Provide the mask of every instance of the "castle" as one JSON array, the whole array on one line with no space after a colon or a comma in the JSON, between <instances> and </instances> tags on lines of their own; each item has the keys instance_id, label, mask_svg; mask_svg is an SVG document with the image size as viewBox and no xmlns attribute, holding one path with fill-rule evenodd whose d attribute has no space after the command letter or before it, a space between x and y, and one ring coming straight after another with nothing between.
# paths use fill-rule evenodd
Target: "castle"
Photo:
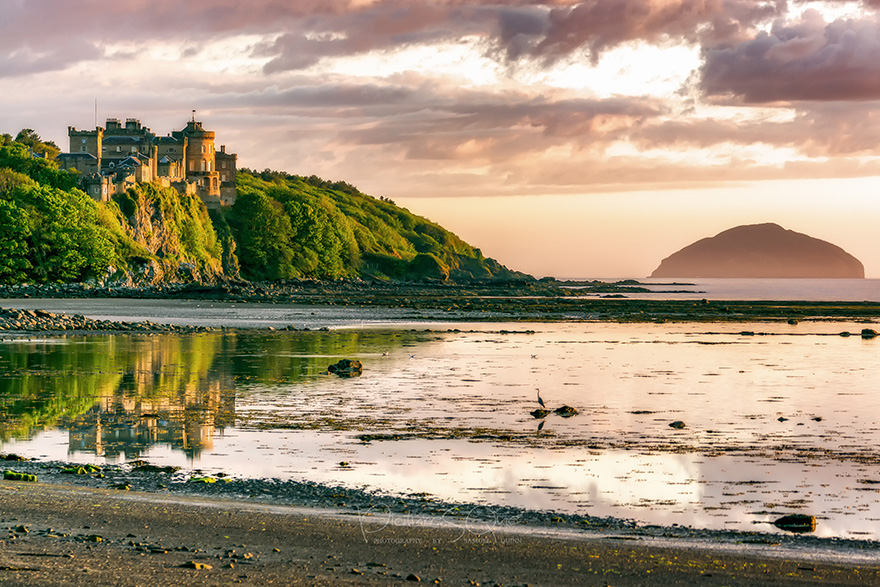
<instances>
[{"instance_id":1,"label":"castle","mask_svg":"<svg viewBox=\"0 0 880 587\"><path fill-rule=\"evenodd\" d=\"M70 147L68 153L63 153L57 157L61 169L75 169L81 173L80 186L95 200L108 201L113 194L119 193L138 183L154 182L165 187L173 187L183 194L198 195L210 209L234 204L236 197L236 171L237 155L226 152L225 146L215 149L215 133L204 129L201 123L193 116L184 129L162 136L155 135L137 119L127 118L124 125L118 119L108 118L104 128L97 126L94 131L78 130L74 127L68 127Z\"/></svg>"}]
</instances>

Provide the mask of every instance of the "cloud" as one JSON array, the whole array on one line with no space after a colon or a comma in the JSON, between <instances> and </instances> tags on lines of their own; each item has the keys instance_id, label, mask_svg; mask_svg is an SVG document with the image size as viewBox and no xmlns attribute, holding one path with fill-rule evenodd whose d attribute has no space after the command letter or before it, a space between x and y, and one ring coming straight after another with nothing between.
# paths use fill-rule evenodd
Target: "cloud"
<instances>
[{"instance_id":1,"label":"cloud","mask_svg":"<svg viewBox=\"0 0 880 587\"><path fill-rule=\"evenodd\" d=\"M507 0L444 0L428 3L418 0L300 0L293 2L278 0L192 0L183 3L170 0L131 0L124 2L105 0L0 0L0 48L8 53L26 46L37 53L49 51L54 44L86 39L99 47L108 44L143 45L158 41L179 43L190 47L230 35L258 35L267 39L255 48L256 55L270 59L265 70L267 74L308 68L322 60L410 46L460 41L471 36L482 39L488 54L508 63L536 59L546 65L563 58L588 53L594 62L604 50L629 41L657 42L670 39L726 41L743 38L757 24L780 15L786 1L722 0ZM60 69L77 62L77 54L54 65ZM26 60L15 70L29 72Z\"/></svg>"},{"instance_id":2,"label":"cloud","mask_svg":"<svg viewBox=\"0 0 880 587\"><path fill-rule=\"evenodd\" d=\"M879 77L871 56L878 54L875 16L827 24L814 12L785 23L783 1L728 0L440 1L428 3L414 0L204 2L67 0L0 1L4 19L0 25L0 77L50 72L24 81L16 100L48 110L41 100L50 95L56 120L40 133L62 139L67 124L92 124L92 103L97 96L104 116L137 116L160 132L179 126L193 107L238 155L243 164L346 179L378 194L537 193L556 190L596 191L610 186L685 185L807 174L866 173L872 170L861 162L880 140L880 120L871 107L871 84ZM417 64L397 73L363 71L349 77L315 65L323 61L412 46L439 47L462 42L503 64L526 63L529 74L560 61L591 60L618 45L632 42L699 44L704 47L700 94L690 111L682 98L614 95L600 99L594 93L516 81L530 76L498 67L499 84L481 80L472 86ZM756 116L700 118L708 98L714 105L796 100L790 121ZM760 161L754 156L765 147L792 153L798 164ZM38 127L48 114L36 121L6 122L10 133L23 126ZM839 103L837 95L865 95L863 104ZM163 46L161 51L146 51L153 43Z\"/></svg>"},{"instance_id":3,"label":"cloud","mask_svg":"<svg viewBox=\"0 0 880 587\"><path fill-rule=\"evenodd\" d=\"M554 8L547 13L547 26L539 32L536 22L524 19L503 21L501 41L530 35L535 41L530 51L532 55L551 60L570 55L586 48L595 63L603 50L631 41L656 42L672 38L695 42L703 37L718 42L738 37L757 24L782 14L785 7L785 1L759 2L748 0L618 0L611 2L604 0L587 0L572 6ZM515 57L523 52L522 48L510 42L507 46L508 56ZM512 25L524 22L527 26L517 31L511 30Z\"/></svg>"},{"instance_id":4,"label":"cloud","mask_svg":"<svg viewBox=\"0 0 880 587\"><path fill-rule=\"evenodd\" d=\"M102 58L105 53L92 43L82 40L72 40L64 41L51 47L39 50L26 46L15 49L0 57L0 77L9 77L41 72L54 71L65 68L70 64L85 60L92 60Z\"/></svg>"},{"instance_id":5,"label":"cloud","mask_svg":"<svg viewBox=\"0 0 880 587\"><path fill-rule=\"evenodd\" d=\"M751 39L733 46L705 49L701 86L708 96L734 95L749 103L765 103L779 101L852 101L880 99L880 23L877 16L827 22L816 12L808 11L799 23L776 23L769 32L763 32Z\"/></svg>"},{"instance_id":6,"label":"cloud","mask_svg":"<svg viewBox=\"0 0 880 587\"><path fill-rule=\"evenodd\" d=\"M715 44L744 38L757 25L784 14L785 0L758 2L751 0L587 0L579 2L438 2L430 4L390 0L374 3L365 9L337 14L322 14L302 21L275 41L261 48L261 54L274 57L265 69L269 73L307 68L328 57L340 57L410 45L451 42L470 36L482 37L488 54L508 63L537 59L546 65L567 57L577 57L586 52L595 63L604 50L632 41L660 42L672 39L683 39L689 42L710 41Z\"/></svg>"}]
</instances>

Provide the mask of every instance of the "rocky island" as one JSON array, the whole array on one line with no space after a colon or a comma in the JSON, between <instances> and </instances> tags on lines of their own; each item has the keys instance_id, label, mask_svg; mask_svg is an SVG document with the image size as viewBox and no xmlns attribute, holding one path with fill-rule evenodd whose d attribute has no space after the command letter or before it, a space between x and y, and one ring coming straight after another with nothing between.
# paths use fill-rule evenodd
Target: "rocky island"
<instances>
[{"instance_id":1,"label":"rocky island","mask_svg":"<svg viewBox=\"0 0 880 587\"><path fill-rule=\"evenodd\" d=\"M713 237L700 240L665 258L651 276L657 278L864 278L864 267L860 261L836 245L782 227L773 223L739 226L725 231Z\"/></svg>"}]
</instances>

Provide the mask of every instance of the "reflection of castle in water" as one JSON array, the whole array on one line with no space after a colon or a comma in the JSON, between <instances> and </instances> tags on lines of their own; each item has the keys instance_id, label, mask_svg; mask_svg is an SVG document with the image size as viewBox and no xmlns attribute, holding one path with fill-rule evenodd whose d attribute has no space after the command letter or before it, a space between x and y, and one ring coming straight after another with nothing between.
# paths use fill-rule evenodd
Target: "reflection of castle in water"
<instances>
[{"instance_id":1,"label":"reflection of castle in water","mask_svg":"<svg viewBox=\"0 0 880 587\"><path fill-rule=\"evenodd\" d=\"M115 392L100 398L97 404L85 413L68 423L69 437L69 452L83 452L92 453L112 460L121 455L127 460L135 459L159 443L184 452L191 458L196 457L203 449L212 450L214 434L235 423L235 395L231 377L214 371L198 374L191 373L183 380L163 369L161 357L151 353L138 354L136 369L124 374Z\"/></svg>"}]
</instances>

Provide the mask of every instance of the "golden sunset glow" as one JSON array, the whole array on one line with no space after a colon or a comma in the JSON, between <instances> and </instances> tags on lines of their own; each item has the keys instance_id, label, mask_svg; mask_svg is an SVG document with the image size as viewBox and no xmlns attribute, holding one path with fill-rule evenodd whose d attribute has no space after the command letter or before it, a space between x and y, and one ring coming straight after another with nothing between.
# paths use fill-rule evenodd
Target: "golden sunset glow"
<instances>
[{"instance_id":1,"label":"golden sunset glow","mask_svg":"<svg viewBox=\"0 0 880 587\"><path fill-rule=\"evenodd\" d=\"M333 0L322 2L141 2L0 0L2 103L0 133L30 128L64 146L68 126L87 127L108 117L136 117L155 130L177 127L192 111L235 145L241 166L345 180L372 195L389 197L453 230L512 269L562 277L643 277L679 246L743 222L771 222L833 242L862 260L869 277L880 277L880 250L868 235L878 215L880 120L880 3L875 0L686 2L679 0L456 2Z\"/></svg>"}]
</instances>

